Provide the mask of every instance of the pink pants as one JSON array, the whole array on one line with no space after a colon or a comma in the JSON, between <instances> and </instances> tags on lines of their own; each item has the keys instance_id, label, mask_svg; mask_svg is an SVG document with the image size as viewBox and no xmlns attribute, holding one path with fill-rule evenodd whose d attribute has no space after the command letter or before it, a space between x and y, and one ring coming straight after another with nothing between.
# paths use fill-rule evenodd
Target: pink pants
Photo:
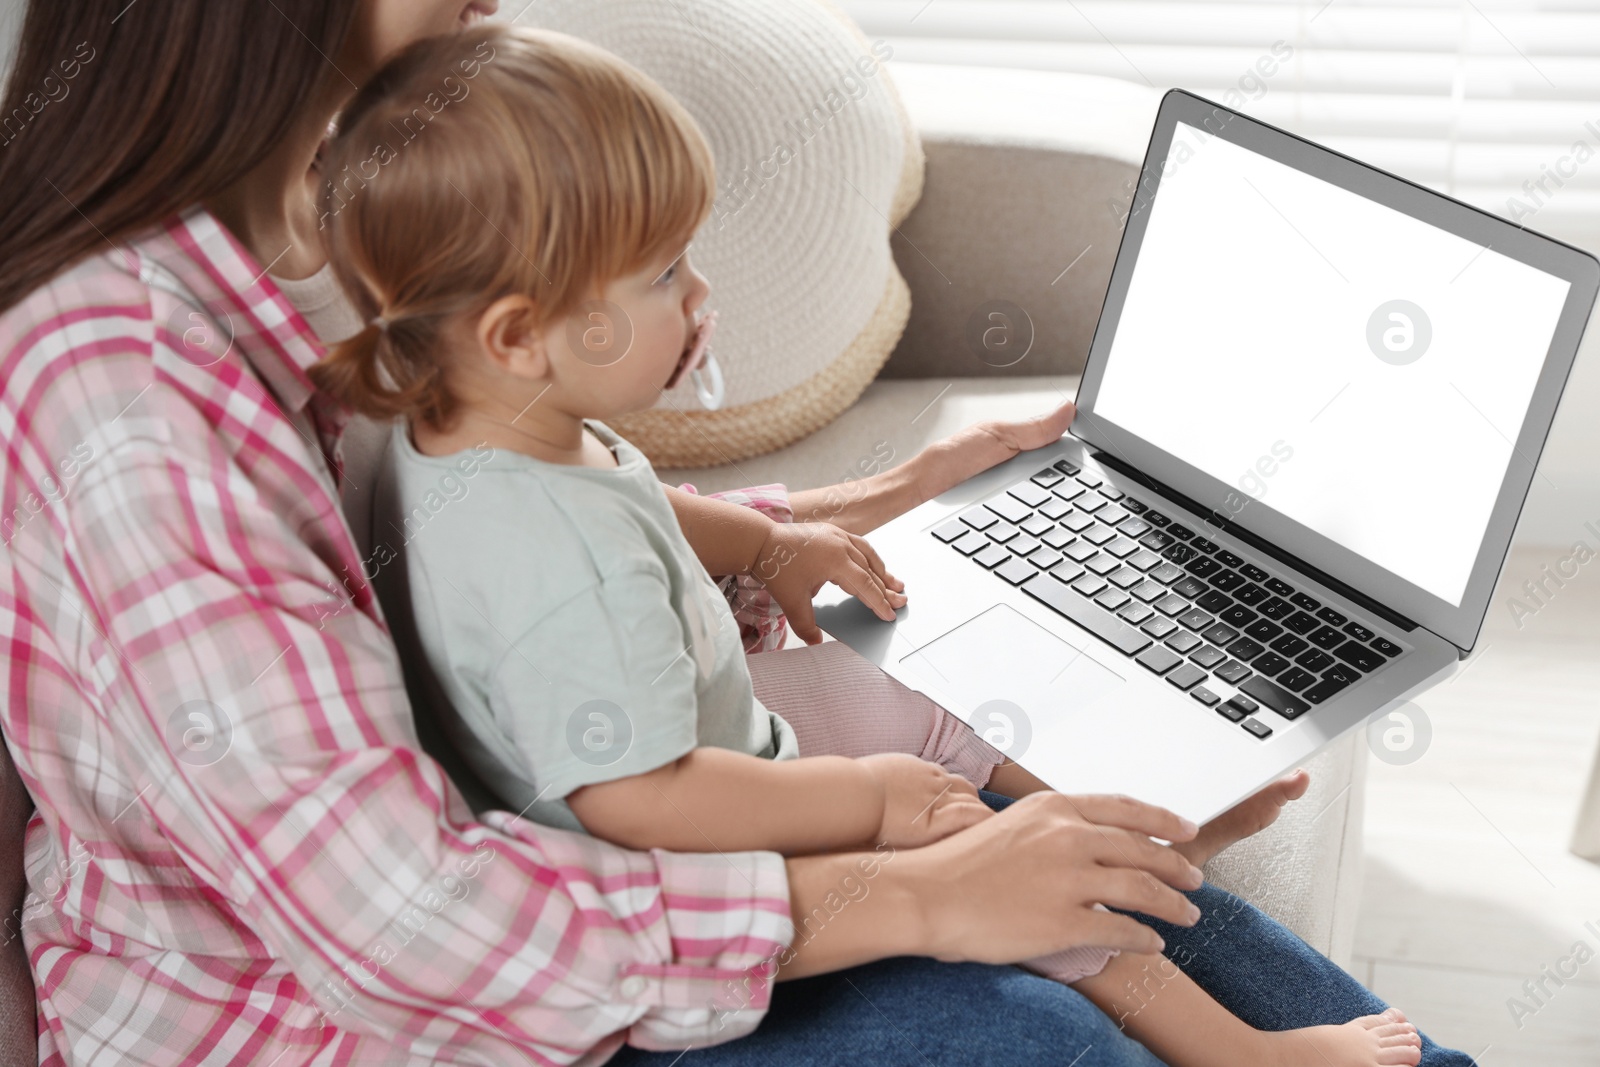
<instances>
[{"instance_id":1,"label":"pink pants","mask_svg":"<svg viewBox=\"0 0 1600 1067\"><path fill-rule=\"evenodd\" d=\"M794 729L802 756L837 755L854 758L875 753L904 752L936 763L980 788L986 786L995 767L1004 762L1004 756L976 735L970 727L920 694L908 689L841 643L828 642L818 645L758 653L747 657L756 696L766 708L782 716ZM1116 951L1086 945L1027 961L1023 967L1067 984L1098 973Z\"/></svg>"}]
</instances>

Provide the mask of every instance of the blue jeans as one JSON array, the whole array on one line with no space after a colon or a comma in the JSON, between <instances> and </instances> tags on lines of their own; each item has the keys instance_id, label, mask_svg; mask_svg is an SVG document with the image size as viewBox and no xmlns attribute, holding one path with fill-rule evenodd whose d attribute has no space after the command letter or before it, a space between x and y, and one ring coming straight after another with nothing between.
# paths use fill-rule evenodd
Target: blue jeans
<instances>
[{"instance_id":1,"label":"blue jeans","mask_svg":"<svg viewBox=\"0 0 1600 1067\"><path fill-rule=\"evenodd\" d=\"M725 1044L683 1053L650 1053L624 1047L610 1062L611 1067L817 1067L866 1062L884 1067L945 1067L951 1065L1069 1067L1162 1067L1162 1061L1118 1029L1116 1023L1075 990L1010 966L942 963L928 958L903 957L776 985L768 1015L754 1034ZM1166 940L1166 955L1229 1011L1259 1030L1279 1030L1338 1023L1384 1010L1387 1005L1288 930L1237 897L1208 884L1187 895L1202 909L1202 921L1188 930L1140 916ZM1471 1057L1436 1045L1424 1036L1421 1067L1471 1067ZM1011 799L985 792L982 798L998 811Z\"/></svg>"}]
</instances>

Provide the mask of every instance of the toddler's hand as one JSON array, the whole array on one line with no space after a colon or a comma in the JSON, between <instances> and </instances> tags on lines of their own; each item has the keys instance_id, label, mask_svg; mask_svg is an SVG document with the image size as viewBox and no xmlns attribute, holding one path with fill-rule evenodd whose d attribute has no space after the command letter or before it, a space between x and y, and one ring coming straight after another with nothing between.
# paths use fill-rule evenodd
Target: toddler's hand
<instances>
[{"instance_id":1,"label":"toddler's hand","mask_svg":"<svg viewBox=\"0 0 1600 1067\"><path fill-rule=\"evenodd\" d=\"M935 764L908 754L888 753L859 758L883 787L886 801L877 841L896 847L914 848L933 843L969 827L994 814L983 802L972 784Z\"/></svg>"},{"instance_id":2,"label":"toddler's hand","mask_svg":"<svg viewBox=\"0 0 1600 1067\"><path fill-rule=\"evenodd\" d=\"M792 630L808 644L820 643L822 635L815 623L812 599L825 582L832 582L856 597L884 621L893 621L895 609L905 605L904 585L885 569L883 562L865 539L825 522L806 523L775 523L756 559L752 573L761 580L785 614Z\"/></svg>"}]
</instances>

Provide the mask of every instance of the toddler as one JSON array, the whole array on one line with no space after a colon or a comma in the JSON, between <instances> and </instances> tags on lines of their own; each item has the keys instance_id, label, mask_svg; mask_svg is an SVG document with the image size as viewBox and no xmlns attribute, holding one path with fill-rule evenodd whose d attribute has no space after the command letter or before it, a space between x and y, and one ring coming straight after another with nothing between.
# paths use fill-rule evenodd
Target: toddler
<instances>
[{"instance_id":1,"label":"toddler","mask_svg":"<svg viewBox=\"0 0 1600 1067\"><path fill-rule=\"evenodd\" d=\"M757 700L732 614L708 574L793 567L812 587L835 580L887 620L906 598L866 542L826 523L781 527L758 514L684 531L645 457L602 420L650 407L664 390L703 365L712 321L702 310L709 286L691 265L686 247L710 209L715 187L709 148L692 118L653 81L613 56L565 35L488 26L417 44L388 65L350 104L326 153L324 215L330 258L341 284L371 324L312 370L317 386L359 411L396 420L375 503L373 536L399 548L375 581L398 635L410 632L455 745L504 806L542 822L640 849L815 852L927 844L991 816L975 786L1028 778L994 773L1002 758L956 720L926 702L904 701L898 714L836 716L789 701L779 716ZM1031 968L1076 986L1173 1067L1254 1064L1416 1064L1420 1039L1397 1012L1293 1032L1260 1032L1236 1019L1163 959L1082 947L1030 962ZM1124 993L1155 970L1160 990L1130 1011ZM874 670L841 646L831 647L834 668Z\"/></svg>"}]
</instances>

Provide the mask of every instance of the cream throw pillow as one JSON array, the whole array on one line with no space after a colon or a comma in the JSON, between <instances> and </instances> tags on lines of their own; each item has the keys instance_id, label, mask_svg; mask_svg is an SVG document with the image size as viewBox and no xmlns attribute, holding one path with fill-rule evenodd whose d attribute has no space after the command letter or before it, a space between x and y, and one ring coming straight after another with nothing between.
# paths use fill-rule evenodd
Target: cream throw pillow
<instances>
[{"instance_id":1,"label":"cream throw pillow","mask_svg":"<svg viewBox=\"0 0 1600 1067\"><path fill-rule=\"evenodd\" d=\"M689 384L679 385L649 411L610 422L661 467L714 466L780 448L824 426L853 403L881 368L902 333L910 310L909 291L894 263L888 238L922 193L922 149L883 63L891 51L884 42L869 42L843 12L822 0L540 0L517 21L579 36L611 51L652 76L683 103L705 130L716 159L718 191L714 211L693 242L693 260L713 286L706 307L721 312L713 347L726 377L726 398L720 411L704 411Z\"/></svg>"}]
</instances>

